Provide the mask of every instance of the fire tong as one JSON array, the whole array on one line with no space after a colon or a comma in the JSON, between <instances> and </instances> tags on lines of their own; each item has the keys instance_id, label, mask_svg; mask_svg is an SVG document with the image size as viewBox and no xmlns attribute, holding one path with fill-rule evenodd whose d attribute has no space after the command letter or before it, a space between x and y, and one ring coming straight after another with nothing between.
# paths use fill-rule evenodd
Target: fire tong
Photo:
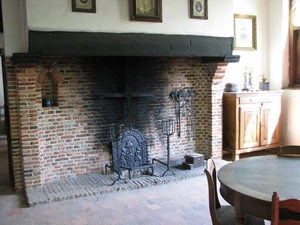
<instances>
[{"instance_id":1,"label":"fire tong","mask_svg":"<svg viewBox=\"0 0 300 225\"><path fill-rule=\"evenodd\" d=\"M189 108L189 111L190 115L189 115L192 139L194 140L194 130L195 126L194 111L195 113L194 106L194 99L195 93L192 88L186 87L188 88L183 88L181 91L177 90L172 92L170 96L174 99L175 103L175 111L177 127L177 131L179 138L181 134L181 114L183 117L187 115L187 108Z\"/></svg>"}]
</instances>

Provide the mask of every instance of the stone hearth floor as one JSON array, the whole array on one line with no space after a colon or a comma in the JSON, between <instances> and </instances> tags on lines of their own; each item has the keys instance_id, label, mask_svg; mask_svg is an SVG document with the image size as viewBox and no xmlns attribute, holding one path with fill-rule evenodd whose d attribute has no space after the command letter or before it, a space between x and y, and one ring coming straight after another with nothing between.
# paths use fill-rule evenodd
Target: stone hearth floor
<instances>
[{"instance_id":1,"label":"stone hearth floor","mask_svg":"<svg viewBox=\"0 0 300 225\"><path fill-rule=\"evenodd\" d=\"M109 173L106 175L97 173L65 179L45 184L40 188L31 189L26 191L26 194L28 206L34 206L40 204L46 203L66 200L108 193L117 192L148 187L157 185L166 184L170 182L186 179L198 176L204 176L205 162L203 167L199 167L191 170L185 169L181 166L183 161L175 161L170 163L170 170L174 172L175 176L168 170L163 177L161 175L165 172L167 168L164 164L156 163L154 165L154 176L148 175L132 175L130 180L126 179L126 183L123 179L117 180L112 186L112 184L119 176L115 173ZM229 162L220 159L215 161L217 168L220 168L225 164ZM128 175L123 177L128 178Z\"/></svg>"}]
</instances>

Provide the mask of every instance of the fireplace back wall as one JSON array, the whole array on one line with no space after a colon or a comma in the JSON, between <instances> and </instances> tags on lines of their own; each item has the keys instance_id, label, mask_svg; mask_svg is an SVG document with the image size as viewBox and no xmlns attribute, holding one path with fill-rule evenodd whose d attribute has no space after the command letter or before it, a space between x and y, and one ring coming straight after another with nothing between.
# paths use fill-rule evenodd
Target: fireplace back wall
<instances>
[{"instance_id":1,"label":"fireplace back wall","mask_svg":"<svg viewBox=\"0 0 300 225\"><path fill-rule=\"evenodd\" d=\"M109 130L110 123L122 122L141 131L147 137L149 158L166 159L166 136L161 133L161 121L165 119L175 119L175 104L170 95L172 91L181 89L185 87L192 87L196 95L194 99L195 105L195 140L192 139L189 123L187 117L181 117L181 137L176 133L170 137L170 159L182 158L187 154L195 152L201 153L208 157L222 157L222 80L228 63L202 63L201 58L127 57L42 57L39 64L19 64L13 65L11 60L7 57L6 62L7 89L9 101L10 127L15 185L16 189L29 189L41 186L45 183L69 177L96 172L103 173L105 164L112 164ZM155 97L134 98L130 99L122 98L99 98L99 93L118 93L128 91L135 93L152 93ZM42 95L44 86L49 89L49 81L52 88L53 107L42 107Z\"/></svg>"}]
</instances>

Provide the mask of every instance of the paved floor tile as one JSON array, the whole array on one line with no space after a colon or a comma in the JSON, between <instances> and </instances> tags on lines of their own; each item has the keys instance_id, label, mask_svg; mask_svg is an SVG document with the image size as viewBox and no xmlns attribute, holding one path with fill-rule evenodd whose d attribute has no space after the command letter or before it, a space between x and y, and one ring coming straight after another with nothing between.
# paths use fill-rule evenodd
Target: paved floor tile
<instances>
[{"instance_id":1,"label":"paved floor tile","mask_svg":"<svg viewBox=\"0 0 300 225\"><path fill-rule=\"evenodd\" d=\"M9 191L9 187L0 186L0 225L93 225L190 225L211 225L208 203L208 193L206 177L203 175L170 182L165 184L129 190L119 191L71 199L67 200L36 205L28 208L23 194L17 194ZM222 204L227 204L221 197Z\"/></svg>"}]
</instances>

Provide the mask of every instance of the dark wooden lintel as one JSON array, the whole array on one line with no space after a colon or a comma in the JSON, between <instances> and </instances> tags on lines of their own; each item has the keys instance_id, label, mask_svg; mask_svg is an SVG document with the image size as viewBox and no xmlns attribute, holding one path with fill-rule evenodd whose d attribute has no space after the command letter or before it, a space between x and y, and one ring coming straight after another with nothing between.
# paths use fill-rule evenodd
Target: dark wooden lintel
<instances>
[{"instance_id":1,"label":"dark wooden lintel","mask_svg":"<svg viewBox=\"0 0 300 225\"><path fill-rule=\"evenodd\" d=\"M25 64L29 63L29 64L33 63L36 64L40 62L42 54L40 53L13 53L12 57L11 58L13 64Z\"/></svg>"},{"instance_id":2,"label":"dark wooden lintel","mask_svg":"<svg viewBox=\"0 0 300 225\"><path fill-rule=\"evenodd\" d=\"M207 63L220 62L226 62L230 63L239 62L240 58L240 56L238 55L228 55L230 56L218 57L204 57L202 60L203 63Z\"/></svg>"},{"instance_id":3,"label":"dark wooden lintel","mask_svg":"<svg viewBox=\"0 0 300 225\"><path fill-rule=\"evenodd\" d=\"M29 51L33 53L36 52L40 52L45 56L129 56L162 57L213 57L221 59L232 55L233 37L228 37L197 36L195 35L173 35L155 34L133 33L110 33L76 32L55 32L33 31L29 31Z\"/></svg>"}]
</instances>

